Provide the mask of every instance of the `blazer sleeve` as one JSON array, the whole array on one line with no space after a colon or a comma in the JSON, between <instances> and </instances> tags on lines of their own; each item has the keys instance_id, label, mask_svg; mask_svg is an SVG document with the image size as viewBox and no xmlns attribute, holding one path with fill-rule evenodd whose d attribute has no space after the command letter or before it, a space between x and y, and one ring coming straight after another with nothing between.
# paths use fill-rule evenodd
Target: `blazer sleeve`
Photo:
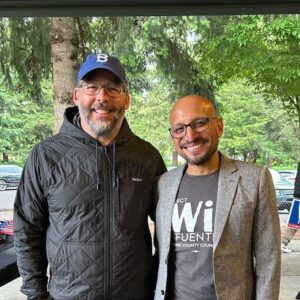
<instances>
[{"instance_id":1,"label":"blazer sleeve","mask_svg":"<svg viewBox=\"0 0 300 300\"><path fill-rule=\"evenodd\" d=\"M278 211L276 203L276 195L272 178L268 168L263 168L261 175L259 186L259 196L255 216L253 240L255 261L256 279L256 300L278 300L279 296L280 284L281 253L280 246L280 238L281 234L280 229L280 224Z\"/></svg>"},{"instance_id":2,"label":"blazer sleeve","mask_svg":"<svg viewBox=\"0 0 300 300\"><path fill-rule=\"evenodd\" d=\"M20 274L23 280L21 291L31 299L38 299L47 298L47 278L46 273L47 269L46 246L46 232L48 225L48 208L42 185L41 173L42 167L38 158L38 150L35 148L30 155L25 165L16 197L14 207L14 236L15 248L17 256L17 262Z\"/></svg>"}]
</instances>

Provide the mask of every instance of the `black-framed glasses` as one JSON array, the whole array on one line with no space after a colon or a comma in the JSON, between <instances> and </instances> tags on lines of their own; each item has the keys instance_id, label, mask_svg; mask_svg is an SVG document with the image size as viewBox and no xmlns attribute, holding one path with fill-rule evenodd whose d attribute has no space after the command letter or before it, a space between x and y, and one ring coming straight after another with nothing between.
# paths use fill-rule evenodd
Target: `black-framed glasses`
<instances>
[{"instance_id":1,"label":"black-framed glasses","mask_svg":"<svg viewBox=\"0 0 300 300\"><path fill-rule=\"evenodd\" d=\"M103 87L105 91L110 97L117 97L121 96L126 89L122 83L111 82L106 84L92 83L83 83L78 87L82 87L85 94L90 96L94 96L98 94Z\"/></svg>"},{"instance_id":2,"label":"black-framed glasses","mask_svg":"<svg viewBox=\"0 0 300 300\"><path fill-rule=\"evenodd\" d=\"M172 137L175 138L182 138L186 135L187 129L187 127L191 127L191 129L195 132L202 132L208 129L209 127L210 121L211 121L218 118L216 117L211 117L213 118L206 117L202 117L204 118L198 118L187 124L179 124L169 128L169 131Z\"/></svg>"}]
</instances>

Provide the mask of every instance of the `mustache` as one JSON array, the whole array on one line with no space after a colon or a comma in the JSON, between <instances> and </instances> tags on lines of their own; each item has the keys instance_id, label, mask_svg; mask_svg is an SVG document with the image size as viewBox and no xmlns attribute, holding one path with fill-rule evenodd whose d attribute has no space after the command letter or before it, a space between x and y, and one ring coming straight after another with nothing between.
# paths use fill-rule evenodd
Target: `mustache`
<instances>
[{"instance_id":1,"label":"mustache","mask_svg":"<svg viewBox=\"0 0 300 300\"><path fill-rule=\"evenodd\" d=\"M199 137L195 139L191 142L185 142L181 144L180 143L180 147L184 148L186 147L193 146L199 143L205 143L209 141L208 139L200 137Z\"/></svg>"},{"instance_id":2,"label":"mustache","mask_svg":"<svg viewBox=\"0 0 300 300\"><path fill-rule=\"evenodd\" d=\"M98 103L94 105L90 108L91 111L96 110L102 109L105 110L112 112L115 112L117 110L115 106L114 108L114 106L104 102L102 103Z\"/></svg>"}]
</instances>

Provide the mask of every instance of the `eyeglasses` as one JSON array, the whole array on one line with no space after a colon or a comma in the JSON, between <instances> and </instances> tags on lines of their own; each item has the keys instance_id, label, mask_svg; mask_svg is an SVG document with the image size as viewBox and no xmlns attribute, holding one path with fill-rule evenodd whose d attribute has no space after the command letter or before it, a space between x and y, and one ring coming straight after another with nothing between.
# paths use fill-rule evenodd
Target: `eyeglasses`
<instances>
[{"instance_id":1,"label":"eyeglasses","mask_svg":"<svg viewBox=\"0 0 300 300\"><path fill-rule=\"evenodd\" d=\"M213 118L206 117L202 117L204 118L199 118L194 120L188 124L180 124L169 128L169 131L172 137L175 138L182 138L186 135L187 129L187 127L191 127L191 128L193 131L198 133L207 130L209 127L209 122L213 120L218 118L216 117L211 117Z\"/></svg>"},{"instance_id":2,"label":"eyeglasses","mask_svg":"<svg viewBox=\"0 0 300 300\"><path fill-rule=\"evenodd\" d=\"M123 84L112 82L111 82L107 84L87 83L83 83L78 87L82 87L85 94L90 96L94 96L98 94L103 87L105 91L110 97L117 97L121 96L126 89L123 85Z\"/></svg>"}]
</instances>

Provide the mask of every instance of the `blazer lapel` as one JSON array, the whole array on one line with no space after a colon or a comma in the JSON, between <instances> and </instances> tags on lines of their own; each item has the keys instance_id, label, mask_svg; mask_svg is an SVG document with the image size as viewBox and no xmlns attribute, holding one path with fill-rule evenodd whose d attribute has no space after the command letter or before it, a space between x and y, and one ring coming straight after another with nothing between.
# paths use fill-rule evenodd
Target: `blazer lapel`
<instances>
[{"instance_id":1,"label":"blazer lapel","mask_svg":"<svg viewBox=\"0 0 300 300\"><path fill-rule=\"evenodd\" d=\"M163 229L158 234L169 244L170 240L172 223L172 218L174 206L178 191L179 186L184 172L187 166L184 166L179 168L174 172L167 179L164 183L163 188L164 188L161 194L161 198L162 202L157 217L158 228Z\"/></svg>"},{"instance_id":2,"label":"blazer lapel","mask_svg":"<svg viewBox=\"0 0 300 300\"><path fill-rule=\"evenodd\" d=\"M236 191L239 179L239 173L236 171L238 170L233 160L221 155L221 163L219 179L218 188L216 209L214 225L214 244L213 249L215 250L219 242L227 220L228 216L230 212L233 201Z\"/></svg>"}]
</instances>

